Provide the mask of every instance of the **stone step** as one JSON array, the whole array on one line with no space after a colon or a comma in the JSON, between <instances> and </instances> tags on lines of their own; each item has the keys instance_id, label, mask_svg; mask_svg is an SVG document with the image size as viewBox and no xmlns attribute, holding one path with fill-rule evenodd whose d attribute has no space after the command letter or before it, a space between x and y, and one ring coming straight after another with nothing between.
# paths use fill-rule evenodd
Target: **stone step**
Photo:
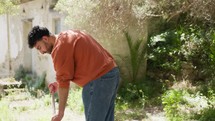
<instances>
[{"instance_id":1,"label":"stone step","mask_svg":"<svg viewBox=\"0 0 215 121\"><path fill-rule=\"evenodd\" d=\"M11 89L4 89L4 92L8 93L13 92L25 92L27 90L23 88L13 88Z\"/></svg>"},{"instance_id":2,"label":"stone step","mask_svg":"<svg viewBox=\"0 0 215 121\"><path fill-rule=\"evenodd\" d=\"M17 81L13 78L2 78L4 79L0 79L0 94L4 93L5 91L4 90L8 89L19 88L22 83L21 84L21 80L20 82Z\"/></svg>"}]
</instances>

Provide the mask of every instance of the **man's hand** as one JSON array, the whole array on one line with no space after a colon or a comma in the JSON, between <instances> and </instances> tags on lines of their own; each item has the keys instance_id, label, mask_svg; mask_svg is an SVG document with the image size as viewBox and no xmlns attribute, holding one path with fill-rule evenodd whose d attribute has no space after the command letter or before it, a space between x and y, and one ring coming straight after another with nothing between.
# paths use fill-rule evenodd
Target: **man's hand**
<instances>
[{"instance_id":1,"label":"man's hand","mask_svg":"<svg viewBox=\"0 0 215 121\"><path fill-rule=\"evenodd\" d=\"M51 121L61 121L63 117L63 114L60 114L53 116Z\"/></svg>"},{"instance_id":2,"label":"man's hand","mask_svg":"<svg viewBox=\"0 0 215 121\"><path fill-rule=\"evenodd\" d=\"M50 83L48 86L50 93L53 94L57 92L58 88L58 83L56 82L52 82L54 83Z\"/></svg>"}]
</instances>

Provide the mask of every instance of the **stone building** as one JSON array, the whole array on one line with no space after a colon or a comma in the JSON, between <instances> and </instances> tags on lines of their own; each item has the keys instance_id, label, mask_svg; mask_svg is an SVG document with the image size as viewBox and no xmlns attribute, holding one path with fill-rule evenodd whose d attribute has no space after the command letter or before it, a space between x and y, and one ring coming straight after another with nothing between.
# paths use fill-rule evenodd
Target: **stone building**
<instances>
[{"instance_id":1,"label":"stone building","mask_svg":"<svg viewBox=\"0 0 215 121\"><path fill-rule=\"evenodd\" d=\"M36 25L45 26L51 31L51 33L57 34L62 30L66 29L62 23L63 16L53 10L55 4L56 4L57 0L21 0L21 3L19 4L19 8L16 15L12 15L8 14L0 15L0 53L0 78L13 76L15 72L19 67L21 65L27 70L32 72L40 76L44 71L46 74L46 80L51 81L55 81L55 73L53 68L52 61L50 55L41 55L37 50L33 49L29 49L27 42L27 35L31 28Z\"/></svg>"}]
</instances>

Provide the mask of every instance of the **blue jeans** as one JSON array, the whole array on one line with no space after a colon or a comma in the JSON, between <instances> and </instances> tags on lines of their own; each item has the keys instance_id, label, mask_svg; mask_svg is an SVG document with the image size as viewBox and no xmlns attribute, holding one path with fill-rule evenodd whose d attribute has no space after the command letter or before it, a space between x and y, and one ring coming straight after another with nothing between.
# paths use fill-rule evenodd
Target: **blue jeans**
<instances>
[{"instance_id":1,"label":"blue jeans","mask_svg":"<svg viewBox=\"0 0 215 121\"><path fill-rule=\"evenodd\" d=\"M86 121L114 121L114 110L115 106L114 101L115 103L116 94L119 82L119 70L116 66L116 68L114 68L110 71L101 77L97 79L92 81L83 87L82 97L83 99L85 113Z\"/></svg>"}]
</instances>

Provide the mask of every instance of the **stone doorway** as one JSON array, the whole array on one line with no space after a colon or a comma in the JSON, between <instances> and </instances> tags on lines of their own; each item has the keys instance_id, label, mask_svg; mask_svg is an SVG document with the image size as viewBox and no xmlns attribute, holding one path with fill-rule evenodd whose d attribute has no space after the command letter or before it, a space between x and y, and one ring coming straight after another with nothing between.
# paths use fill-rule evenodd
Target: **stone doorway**
<instances>
[{"instance_id":1,"label":"stone doorway","mask_svg":"<svg viewBox=\"0 0 215 121\"><path fill-rule=\"evenodd\" d=\"M27 37L30 30L31 30L32 26L32 19L25 19L27 20L23 20L23 49L24 55L23 62L24 60L23 64L24 62L23 66L26 70L32 72L32 49L29 48L28 43Z\"/></svg>"}]
</instances>

